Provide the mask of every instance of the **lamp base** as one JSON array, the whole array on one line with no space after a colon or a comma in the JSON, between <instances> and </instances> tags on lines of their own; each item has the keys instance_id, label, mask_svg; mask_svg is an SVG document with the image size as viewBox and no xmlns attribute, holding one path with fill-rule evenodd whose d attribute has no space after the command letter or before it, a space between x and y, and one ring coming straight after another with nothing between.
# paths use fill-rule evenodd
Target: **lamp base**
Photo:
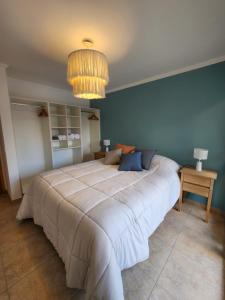
<instances>
[{"instance_id":1,"label":"lamp base","mask_svg":"<svg viewBox=\"0 0 225 300\"><path fill-rule=\"evenodd\" d=\"M196 166L196 170L198 171L202 171L202 161L198 160L200 161L197 161Z\"/></svg>"}]
</instances>

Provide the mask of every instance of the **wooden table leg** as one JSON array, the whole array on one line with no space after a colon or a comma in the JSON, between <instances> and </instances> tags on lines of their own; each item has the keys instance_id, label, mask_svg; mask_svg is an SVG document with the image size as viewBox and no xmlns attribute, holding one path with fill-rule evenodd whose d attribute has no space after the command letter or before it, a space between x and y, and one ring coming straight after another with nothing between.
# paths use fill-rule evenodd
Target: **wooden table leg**
<instances>
[{"instance_id":1,"label":"wooden table leg","mask_svg":"<svg viewBox=\"0 0 225 300\"><path fill-rule=\"evenodd\" d=\"M206 223L208 223L210 214L210 210L211 204L212 195L209 195L207 203L206 216L206 220L205 218ZM212 194L211 191L210 194Z\"/></svg>"},{"instance_id":2,"label":"wooden table leg","mask_svg":"<svg viewBox=\"0 0 225 300\"><path fill-rule=\"evenodd\" d=\"M206 218L205 220L208 224L209 219L211 206L212 198L213 186L214 182L215 181L211 180L210 190L209 192L207 204L206 214Z\"/></svg>"},{"instance_id":3,"label":"wooden table leg","mask_svg":"<svg viewBox=\"0 0 225 300\"><path fill-rule=\"evenodd\" d=\"M183 197L183 186L182 188L183 182L183 175L181 172L181 181L180 194L178 202L178 211L181 211L182 207Z\"/></svg>"},{"instance_id":4,"label":"wooden table leg","mask_svg":"<svg viewBox=\"0 0 225 300\"><path fill-rule=\"evenodd\" d=\"M181 211L182 207L182 199L183 201L182 197L183 199L182 194L183 194L181 190L180 196L178 202L178 211Z\"/></svg>"}]
</instances>

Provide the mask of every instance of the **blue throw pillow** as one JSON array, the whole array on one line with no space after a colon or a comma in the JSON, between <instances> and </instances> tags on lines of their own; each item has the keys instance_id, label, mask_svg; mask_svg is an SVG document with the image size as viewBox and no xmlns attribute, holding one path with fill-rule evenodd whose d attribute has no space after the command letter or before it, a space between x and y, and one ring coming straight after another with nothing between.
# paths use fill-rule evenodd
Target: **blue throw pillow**
<instances>
[{"instance_id":1,"label":"blue throw pillow","mask_svg":"<svg viewBox=\"0 0 225 300\"><path fill-rule=\"evenodd\" d=\"M122 155L120 165L118 169L120 171L142 171L141 160L141 156L142 156L141 152L133 152L135 153L124 154Z\"/></svg>"}]
</instances>

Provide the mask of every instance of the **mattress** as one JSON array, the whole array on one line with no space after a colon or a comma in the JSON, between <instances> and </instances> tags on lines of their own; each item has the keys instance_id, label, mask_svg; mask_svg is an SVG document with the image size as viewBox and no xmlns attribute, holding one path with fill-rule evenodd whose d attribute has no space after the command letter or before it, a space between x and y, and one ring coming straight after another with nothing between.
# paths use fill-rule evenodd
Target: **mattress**
<instances>
[{"instance_id":1,"label":"mattress","mask_svg":"<svg viewBox=\"0 0 225 300\"><path fill-rule=\"evenodd\" d=\"M137 263L148 258L150 254L149 251L148 238L163 220L168 211L173 207L179 197L180 183L177 173L179 165L171 159L157 155L153 159L150 171L134 172L124 172L118 171L118 166L104 165L102 159L70 166L43 173L34 179L23 199L17 215L18 220L33 218L35 224L41 225L46 235L53 245L65 264L67 286L73 288L86 289L85 299L124 300L121 274L121 270L131 267Z\"/></svg>"}]
</instances>

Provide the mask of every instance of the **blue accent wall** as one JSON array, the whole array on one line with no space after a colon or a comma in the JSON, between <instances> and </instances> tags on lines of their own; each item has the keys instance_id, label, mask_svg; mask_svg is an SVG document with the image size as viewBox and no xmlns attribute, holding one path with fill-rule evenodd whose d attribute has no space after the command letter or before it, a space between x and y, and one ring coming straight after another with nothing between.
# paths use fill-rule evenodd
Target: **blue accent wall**
<instances>
[{"instance_id":1,"label":"blue accent wall","mask_svg":"<svg viewBox=\"0 0 225 300\"><path fill-rule=\"evenodd\" d=\"M157 149L158 153L169 157L175 160L182 165L187 164L194 165L193 152L194 147L208 148L209 152L208 160L203 163L203 167L218 171L218 178L215 184L213 200L213 206L225 210L225 62L196 70L129 88L109 94L105 100L99 100L91 102L92 107L98 107L101 111L101 131L102 139L110 139L113 145L120 143L135 145L144 148L152 148ZM196 201L203 201L203 198L198 197Z\"/></svg>"}]
</instances>

